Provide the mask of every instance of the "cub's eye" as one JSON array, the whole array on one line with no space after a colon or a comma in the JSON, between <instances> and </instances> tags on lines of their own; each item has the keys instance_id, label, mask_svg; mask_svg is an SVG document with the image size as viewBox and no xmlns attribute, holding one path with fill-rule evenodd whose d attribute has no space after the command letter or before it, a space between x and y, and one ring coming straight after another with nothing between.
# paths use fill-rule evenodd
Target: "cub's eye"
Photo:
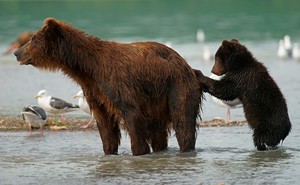
<instances>
[{"instance_id":1,"label":"cub's eye","mask_svg":"<svg viewBox=\"0 0 300 185\"><path fill-rule=\"evenodd\" d=\"M218 56L216 58L215 56L215 61L222 62L221 58Z\"/></svg>"}]
</instances>

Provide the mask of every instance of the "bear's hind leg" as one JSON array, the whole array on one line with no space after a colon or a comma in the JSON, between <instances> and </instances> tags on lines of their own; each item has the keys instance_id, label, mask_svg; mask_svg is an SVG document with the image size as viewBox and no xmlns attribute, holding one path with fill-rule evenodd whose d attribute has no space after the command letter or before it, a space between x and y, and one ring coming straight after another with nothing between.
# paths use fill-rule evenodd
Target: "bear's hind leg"
<instances>
[{"instance_id":1,"label":"bear's hind leg","mask_svg":"<svg viewBox=\"0 0 300 185\"><path fill-rule=\"evenodd\" d=\"M196 120L199 110L201 99L201 93L197 92L197 88L188 90L187 87L182 86L183 89L176 89L176 87L171 90L169 101L169 108L174 131L175 129L176 136L181 152L187 152L195 150L196 136Z\"/></svg>"},{"instance_id":2,"label":"bear's hind leg","mask_svg":"<svg viewBox=\"0 0 300 185\"><path fill-rule=\"evenodd\" d=\"M180 121L176 121L173 123L174 125L173 127L175 131L177 140L180 148L181 153L182 152L188 152L194 150L195 150L195 143L196 137L195 133L196 128L186 127L186 123L183 123L186 121L181 120ZM194 124L192 123L187 123L190 124Z\"/></svg>"},{"instance_id":3,"label":"bear's hind leg","mask_svg":"<svg viewBox=\"0 0 300 185\"><path fill-rule=\"evenodd\" d=\"M254 145L256 146L258 150L262 151L270 149L276 149L281 140L279 137L276 137L277 132L273 133L269 130L264 129L258 130L259 129L254 129L253 137Z\"/></svg>"},{"instance_id":4,"label":"bear's hind leg","mask_svg":"<svg viewBox=\"0 0 300 185\"><path fill-rule=\"evenodd\" d=\"M176 136L180 149L181 152L187 152L191 151L195 149L196 135L196 115L194 118L191 114L191 112L182 114L182 111L176 110L178 111L172 110L172 117L173 129L175 130ZM179 113L180 111L180 115Z\"/></svg>"},{"instance_id":5,"label":"bear's hind leg","mask_svg":"<svg viewBox=\"0 0 300 185\"><path fill-rule=\"evenodd\" d=\"M168 126L169 124L162 121L160 123L157 121L152 124L152 133L150 141L151 141L151 146L154 152L157 152L162 151L166 149L168 145Z\"/></svg>"}]
</instances>

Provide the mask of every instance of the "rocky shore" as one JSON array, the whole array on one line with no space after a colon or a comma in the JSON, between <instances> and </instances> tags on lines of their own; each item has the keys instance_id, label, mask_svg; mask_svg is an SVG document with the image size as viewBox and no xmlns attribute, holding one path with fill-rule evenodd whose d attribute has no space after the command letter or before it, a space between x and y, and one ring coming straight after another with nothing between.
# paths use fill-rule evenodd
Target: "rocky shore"
<instances>
[{"instance_id":1,"label":"rocky shore","mask_svg":"<svg viewBox=\"0 0 300 185\"><path fill-rule=\"evenodd\" d=\"M44 128L47 131L52 131L67 130L71 131L88 130L97 130L97 128L96 124L92 124L92 126L86 129L81 128L81 127L89 122L90 118L79 118L75 117L69 118L69 117L64 121L62 122L61 120L57 118L58 119L49 118ZM0 131L26 131L30 128L28 128L28 124L24 122L21 116L0 116ZM197 123L199 127L209 127L230 126L242 126L248 123L244 120L240 121L227 121L223 119L219 118L216 118L211 120L199 122Z\"/></svg>"}]
</instances>

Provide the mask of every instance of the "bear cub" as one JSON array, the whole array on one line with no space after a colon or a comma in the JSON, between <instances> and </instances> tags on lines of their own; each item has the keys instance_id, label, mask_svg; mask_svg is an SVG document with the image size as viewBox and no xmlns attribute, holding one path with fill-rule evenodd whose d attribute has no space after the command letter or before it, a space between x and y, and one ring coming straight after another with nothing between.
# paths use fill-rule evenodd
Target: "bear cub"
<instances>
[{"instance_id":1,"label":"bear cub","mask_svg":"<svg viewBox=\"0 0 300 185\"><path fill-rule=\"evenodd\" d=\"M265 66L254 58L252 54L244 45L240 44L238 40L234 39L230 41L224 40L215 55L215 62L211 72L217 75L225 75L220 81L214 80L203 75L199 77L205 91L218 98L224 100L232 100L239 98L243 105L245 116L249 125L253 130L253 141L258 150L265 150L278 147L276 146L287 137L291 129L291 123L289 118L287 105L284 97L279 88L268 72Z\"/></svg>"}]
</instances>

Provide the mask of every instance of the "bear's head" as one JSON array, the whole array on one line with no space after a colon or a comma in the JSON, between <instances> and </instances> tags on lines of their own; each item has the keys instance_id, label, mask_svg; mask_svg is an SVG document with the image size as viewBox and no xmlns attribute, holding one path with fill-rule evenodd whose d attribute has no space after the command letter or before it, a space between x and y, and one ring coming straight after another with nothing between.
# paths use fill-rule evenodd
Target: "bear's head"
<instances>
[{"instance_id":1,"label":"bear's head","mask_svg":"<svg viewBox=\"0 0 300 185\"><path fill-rule=\"evenodd\" d=\"M252 59L252 54L248 51L246 47L240 44L238 40L234 39L230 41L224 40L221 45L218 49L215 55L215 62L211 72L219 76L228 73L226 72L231 72L235 70L239 70L243 68L248 64L249 64L250 59Z\"/></svg>"},{"instance_id":2,"label":"bear's head","mask_svg":"<svg viewBox=\"0 0 300 185\"><path fill-rule=\"evenodd\" d=\"M65 56L70 55L69 50L70 52L71 45L68 41L70 37L75 36L67 32L73 28L70 26L53 18L48 18L44 20L45 24L37 33L33 35L30 41L20 48L14 52L14 54L21 65L32 65L35 67L47 70L56 70L60 68L63 64L66 57L62 57ZM74 30L71 31L74 33Z\"/></svg>"}]
</instances>

